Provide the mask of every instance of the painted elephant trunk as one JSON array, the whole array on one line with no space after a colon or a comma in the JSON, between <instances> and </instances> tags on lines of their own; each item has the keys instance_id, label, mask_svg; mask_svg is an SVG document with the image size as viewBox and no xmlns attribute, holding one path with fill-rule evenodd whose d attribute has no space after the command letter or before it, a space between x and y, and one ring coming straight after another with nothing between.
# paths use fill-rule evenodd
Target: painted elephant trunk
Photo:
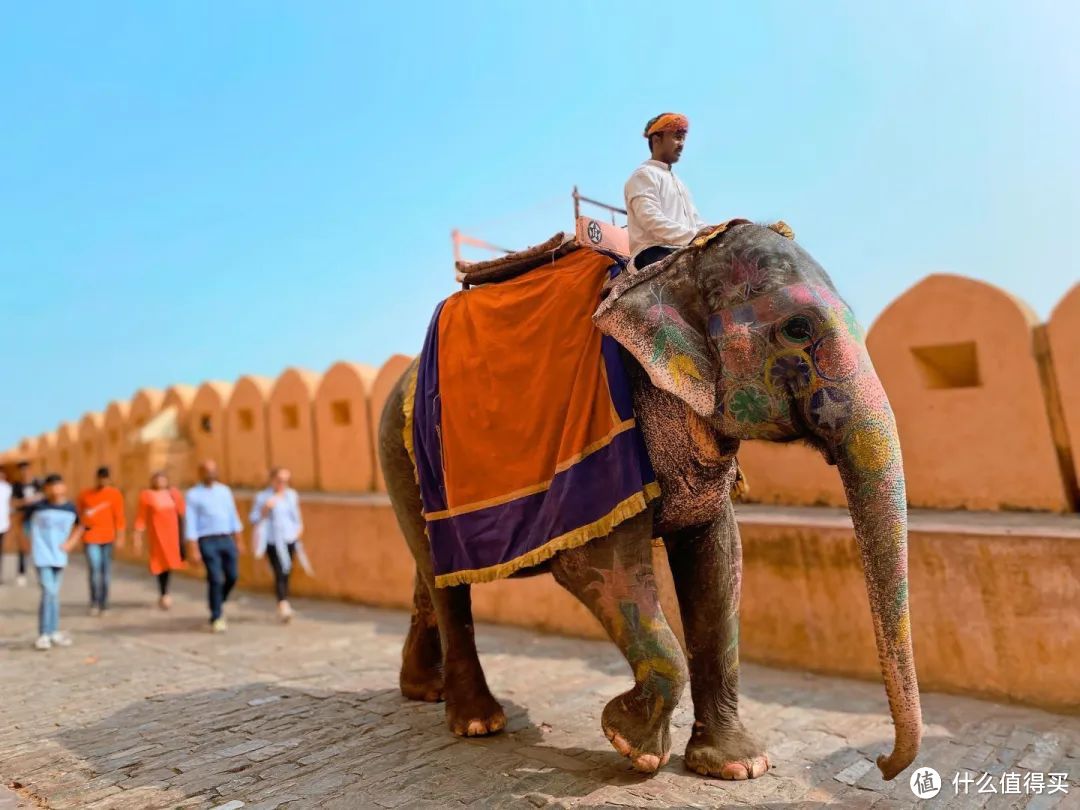
<instances>
[{"instance_id":1,"label":"painted elephant trunk","mask_svg":"<svg viewBox=\"0 0 1080 810\"><path fill-rule=\"evenodd\" d=\"M836 460L844 485L863 564L880 663L895 729L894 751L876 760L885 780L890 780L912 763L918 752L922 733L921 709L912 647L908 592L907 527L906 491L898 436L893 414L879 380L871 368L860 373L853 400L850 427L835 445Z\"/></svg>"}]
</instances>

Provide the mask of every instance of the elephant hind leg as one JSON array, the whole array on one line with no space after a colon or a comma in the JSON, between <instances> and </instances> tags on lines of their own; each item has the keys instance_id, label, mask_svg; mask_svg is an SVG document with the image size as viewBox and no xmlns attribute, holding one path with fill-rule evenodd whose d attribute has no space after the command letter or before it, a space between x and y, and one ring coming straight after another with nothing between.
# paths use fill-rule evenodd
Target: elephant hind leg
<instances>
[{"instance_id":1,"label":"elephant hind leg","mask_svg":"<svg viewBox=\"0 0 1080 810\"><path fill-rule=\"evenodd\" d=\"M404 643L399 681L401 692L408 699L431 702L442 701L444 689L442 665L442 651L437 618L428 587L418 572L416 577L413 608L409 632Z\"/></svg>"},{"instance_id":2,"label":"elephant hind leg","mask_svg":"<svg viewBox=\"0 0 1080 810\"><path fill-rule=\"evenodd\" d=\"M602 727L605 734L619 753L629 758L635 770L653 772L666 763L670 755L669 721L687 681L687 667L677 640L661 610L651 560L652 509L627 521L609 536L557 555L551 569L555 579L592 611L629 662L635 681L633 688L610 701L602 713Z\"/></svg>"},{"instance_id":3,"label":"elephant hind leg","mask_svg":"<svg viewBox=\"0 0 1080 810\"><path fill-rule=\"evenodd\" d=\"M409 633L405 642L399 681L402 693L406 698L434 702L445 698L447 726L457 736L480 736L495 733L503 729L507 721L505 712L490 691L475 646L470 587L465 585L448 588L437 588L418 570L414 598L414 609Z\"/></svg>"},{"instance_id":4,"label":"elephant hind leg","mask_svg":"<svg viewBox=\"0 0 1080 810\"><path fill-rule=\"evenodd\" d=\"M447 724L456 735L471 736L493 733L505 728L506 718L502 708L490 693L475 647L469 585L435 589L430 550L423 520L421 496L403 439L404 416L402 408L403 382L399 382L389 397L381 418L379 436L379 454L385 481L398 523L415 560L417 568L413 619L404 648L400 683L404 696L427 700L437 700L439 691L446 702ZM437 661L441 663L441 671L432 664Z\"/></svg>"},{"instance_id":5,"label":"elephant hind leg","mask_svg":"<svg viewBox=\"0 0 1080 810\"><path fill-rule=\"evenodd\" d=\"M451 731L457 736L482 736L503 730L507 721L504 711L490 691L476 651L471 604L471 592L469 584L443 588L432 588L431 595L437 615L442 640L444 666L443 671L447 723Z\"/></svg>"}]
</instances>

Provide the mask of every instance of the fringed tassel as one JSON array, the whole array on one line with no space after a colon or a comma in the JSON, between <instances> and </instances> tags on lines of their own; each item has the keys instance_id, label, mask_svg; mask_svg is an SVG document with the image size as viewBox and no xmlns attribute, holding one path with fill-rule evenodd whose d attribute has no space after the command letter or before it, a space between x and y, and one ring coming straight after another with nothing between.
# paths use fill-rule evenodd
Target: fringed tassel
<instances>
[{"instance_id":1,"label":"fringed tassel","mask_svg":"<svg viewBox=\"0 0 1080 810\"><path fill-rule=\"evenodd\" d=\"M561 551L578 547L594 539L607 535L619 524L643 511L649 503L660 495L659 485L655 481L645 486L641 492L636 493L617 505L611 512L593 523L552 539L543 545L515 559L485 568L460 571L435 576L435 587L448 587L457 585L489 582L507 577L521 569L537 565Z\"/></svg>"},{"instance_id":2,"label":"fringed tassel","mask_svg":"<svg viewBox=\"0 0 1080 810\"><path fill-rule=\"evenodd\" d=\"M415 479L418 485L420 481L416 460L413 436L415 401L418 375L419 362L414 362L410 370L403 394L403 402L402 406L404 415L403 441L412 465Z\"/></svg>"}]
</instances>

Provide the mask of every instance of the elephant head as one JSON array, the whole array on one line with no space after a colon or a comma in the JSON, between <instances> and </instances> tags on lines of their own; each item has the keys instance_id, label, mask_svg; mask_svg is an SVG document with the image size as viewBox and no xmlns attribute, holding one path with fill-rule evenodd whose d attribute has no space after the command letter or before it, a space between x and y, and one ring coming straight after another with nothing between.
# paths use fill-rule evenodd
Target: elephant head
<instances>
[{"instance_id":1,"label":"elephant head","mask_svg":"<svg viewBox=\"0 0 1080 810\"><path fill-rule=\"evenodd\" d=\"M880 662L896 731L893 753L877 760L885 779L891 779L914 760L921 738L921 714L910 632L907 575L907 518L905 484L897 432L891 408L865 347L863 332L822 268L783 231L739 221L660 263L618 276L594 317L599 328L619 341L640 363L653 384L678 397L725 438L780 441L807 440L840 470L861 553Z\"/></svg>"}]
</instances>

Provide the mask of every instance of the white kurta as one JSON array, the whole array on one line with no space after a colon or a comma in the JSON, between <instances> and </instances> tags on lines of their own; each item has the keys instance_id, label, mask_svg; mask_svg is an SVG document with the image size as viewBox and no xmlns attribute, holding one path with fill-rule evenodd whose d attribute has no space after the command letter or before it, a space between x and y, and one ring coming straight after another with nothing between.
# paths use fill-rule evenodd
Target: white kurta
<instances>
[{"instance_id":1,"label":"white kurta","mask_svg":"<svg viewBox=\"0 0 1080 810\"><path fill-rule=\"evenodd\" d=\"M641 164L631 175L624 187L624 197L628 214L628 235L632 260L644 249L655 246L686 246L706 224L697 211L687 188L666 163L650 159Z\"/></svg>"}]
</instances>

